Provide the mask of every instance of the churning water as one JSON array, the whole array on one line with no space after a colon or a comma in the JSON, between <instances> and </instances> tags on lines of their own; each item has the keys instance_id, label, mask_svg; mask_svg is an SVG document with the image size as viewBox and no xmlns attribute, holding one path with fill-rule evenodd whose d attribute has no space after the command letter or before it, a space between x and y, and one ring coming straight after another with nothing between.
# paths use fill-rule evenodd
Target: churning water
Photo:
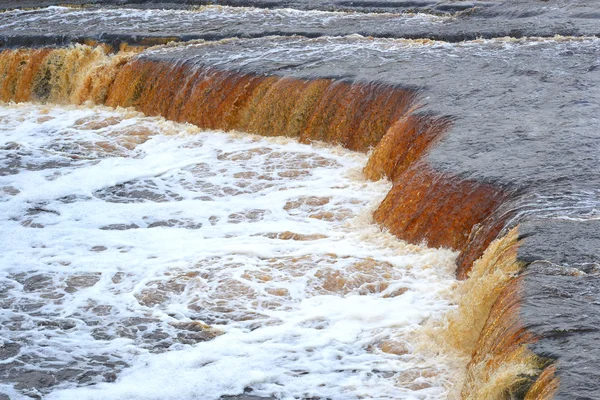
<instances>
[{"instance_id":1,"label":"churning water","mask_svg":"<svg viewBox=\"0 0 600 400\"><path fill-rule=\"evenodd\" d=\"M244 134L210 132L121 109L4 104L0 109L0 374L0 390L14 397L43 395L50 399L214 399L250 391L253 395L319 399L442 399L449 390L451 372L443 359L425 351L418 342L424 323L450 310L455 253L406 244L384 232L371 221L372 210L389 190L389 182L367 182L360 172L367 155L321 144L305 145L290 139L270 139Z\"/></svg>"}]
</instances>

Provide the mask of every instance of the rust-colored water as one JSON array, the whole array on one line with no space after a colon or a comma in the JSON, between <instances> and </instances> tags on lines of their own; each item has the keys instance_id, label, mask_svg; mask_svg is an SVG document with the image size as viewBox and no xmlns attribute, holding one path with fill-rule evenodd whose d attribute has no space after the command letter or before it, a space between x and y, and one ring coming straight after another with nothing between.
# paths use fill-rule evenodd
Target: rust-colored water
<instances>
[{"instance_id":1,"label":"rust-colored water","mask_svg":"<svg viewBox=\"0 0 600 400\"><path fill-rule=\"evenodd\" d=\"M465 399L508 399L512 398L543 399L551 399L559 383L554 375L554 366L536 356L528 349L527 345L537 340L524 326L520 315L520 306L523 294L522 289L523 275L519 275L525 266L516 259L520 243L518 239L518 228L514 228L503 237L492 242L488 247L481 258L476 261L468 274L468 278L456 293L457 308L445 317L445 326L440 335L442 344L456 351L457 357L468 361L462 383L459 387L461 393L453 393L454 397Z\"/></svg>"},{"instance_id":2,"label":"rust-colored water","mask_svg":"<svg viewBox=\"0 0 600 400\"><path fill-rule=\"evenodd\" d=\"M493 186L465 180L433 170L425 162L418 162L393 177L393 187L374 215L379 223L389 228L392 233L410 242L416 243L424 241L431 247L443 247L460 250L466 247L472 229L492 214L507 197ZM478 250L482 252L493 237L489 237ZM459 264L459 271L469 269L470 265L461 269ZM475 258L480 257L480 252Z\"/></svg>"},{"instance_id":3,"label":"rust-colored water","mask_svg":"<svg viewBox=\"0 0 600 400\"><path fill-rule=\"evenodd\" d=\"M132 107L150 116L162 116L175 121L192 123L203 128L246 131L267 136L282 135L297 138L304 142L322 141L365 152L374 149L363 173L373 180L386 176L393 181L393 187L374 214L376 221L404 240L413 243L426 242L429 246L453 249L460 252L457 275L462 279L470 277L464 287L457 314L449 316L448 330L453 338L452 346L471 357L462 393L463 398L503 398L513 393L525 394L533 379L541 370L541 363L525 346L535 339L524 329L519 320L520 280L516 277L521 268L516 262L516 231L492 243L504 225L504 218L493 218L495 211L509 198L508 194L493 186L463 179L432 169L422 157L450 126L449 120L415 113L418 97L414 91L373 83L351 83L326 79L305 80L287 77L265 76L154 62L135 57L139 49L125 49L117 53L110 53L107 47L79 45L64 49L7 50L0 53L0 100L5 101L34 101L81 104L87 101L111 106ZM531 388L527 398L550 398L558 385L553 367L547 367ZM324 276L324 288L342 285L335 276ZM390 344L389 352L402 351Z\"/></svg>"}]
</instances>

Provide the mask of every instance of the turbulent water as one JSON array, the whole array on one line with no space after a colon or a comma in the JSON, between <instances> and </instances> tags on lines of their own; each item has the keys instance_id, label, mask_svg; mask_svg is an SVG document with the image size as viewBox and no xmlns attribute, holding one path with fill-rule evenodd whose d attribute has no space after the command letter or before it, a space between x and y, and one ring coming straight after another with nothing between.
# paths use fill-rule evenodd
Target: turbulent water
<instances>
[{"instance_id":1,"label":"turbulent water","mask_svg":"<svg viewBox=\"0 0 600 400\"><path fill-rule=\"evenodd\" d=\"M301 11L289 9L275 9L269 10L246 7L233 7L207 6L193 10L140 10L123 8L105 9L74 9L62 7L54 7L32 10L17 10L0 13L0 42L25 44L29 39L66 42L83 38L117 42L124 40L130 44L135 43L149 44L158 39L175 40L206 39L210 40L237 37L255 37L267 34L322 36L324 32L335 35L361 33L365 35L393 37L407 31L425 31L428 24L441 24L449 18L420 14L380 14L310 11ZM80 31L82 24L86 26L85 32ZM40 31L40 26L49 27Z\"/></svg>"},{"instance_id":2,"label":"turbulent water","mask_svg":"<svg viewBox=\"0 0 600 400\"><path fill-rule=\"evenodd\" d=\"M426 353L418 335L426 321L449 311L455 253L404 244L371 223L371 212L390 188L388 182L366 182L360 172L367 156L339 148L300 144L295 141L206 131L121 109L4 104L0 109L0 345L0 390L15 398L44 396L49 399L193 399L212 399L243 393L281 398L340 399L444 398L450 387L451 371L442 358Z\"/></svg>"},{"instance_id":3,"label":"turbulent water","mask_svg":"<svg viewBox=\"0 0 600 400\"><path fill-rule=\"evenodd\" d=\"M86 24L87 33L107 34L107 26L112 27L111 33L145 32L147 36L159 31L163 35L178 35L182 33L189 35L199 35L237 29L231 21L252 22L255 26L255 31L260 32L267 27L273 30L286 31L291 25L299 29L344 29L355 33L362 29L368 30L375 24L396 25L410 25L414 28L424 24L442 22L450 18L425 14L357 13L313 11L301 11L290 9L263 9L247 7L205 6L194 11L154 9L150 10L140 10L124 8L78 9L63 7L53 7L31 10L17 10L0 13L0 25L3 29L27 33L39 33L41 25L48 25L57 30L67 31L74 29L75 25ZM246 36L252 36L252 31L245 31Z\"/></svg>"}]
</instances>

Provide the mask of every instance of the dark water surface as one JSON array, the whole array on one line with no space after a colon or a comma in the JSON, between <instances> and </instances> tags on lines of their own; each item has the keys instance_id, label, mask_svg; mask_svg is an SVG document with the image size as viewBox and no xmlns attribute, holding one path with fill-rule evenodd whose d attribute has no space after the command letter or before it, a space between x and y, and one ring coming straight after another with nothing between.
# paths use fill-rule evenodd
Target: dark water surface
<instances>
[{"instance_id":1,"label":"dark water surface","mask_svg":"<svg viewBox=\"0 0 600 400\"><path fill-rule=\"evenodd\" d=\"M93 5L83 8L51 8L17 10L0 15L0 42L7 46L35 46L67 43L89 39L113 43L148 43L150 39L177 40L205 39L212 40L230 37L262 37L271 35L334 36L357 34L365 36L399 38L424 38L454 42L483 38L543 36L595 36L600 34L600 14L594 6L594 1L580 1L567 3L531 1L523 2L439 2L347 2L343 3L309 2L288 3L276 2L241 2L232 5L244 7L202 7L187 11L192 3L113 2L135 9L109 8ZM14 2L0 1L0 8L11 8ZM53 4L36 2L35 7ZM20 2L19 7L27 7Z\"/></svg>"}]
</instances>

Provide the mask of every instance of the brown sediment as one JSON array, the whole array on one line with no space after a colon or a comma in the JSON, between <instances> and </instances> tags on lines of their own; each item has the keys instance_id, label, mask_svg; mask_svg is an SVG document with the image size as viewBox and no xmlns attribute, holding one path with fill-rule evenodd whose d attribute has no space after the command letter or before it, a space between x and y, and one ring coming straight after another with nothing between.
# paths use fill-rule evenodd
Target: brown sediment
<instances>
[{"instance_id":1,"label":"brown sediment","mask_svg":"<svg viewBox=\"0 0 600 400\"><path fill-rule=\"evenodd\" d=\"M244 131L269 136L283 135L297 138L303 142L322 141L365 152L374 148L363 173L370 179L389 178L394 185L374 215L375 220L400 238L412 243L426 242L429 246L450 248L459 251L457 277L466 279L456 313L449 315L447 329L454 347L471 359L462 392L464 398L501 398L514 393L523 394L531 386L527 399L550 398L558 385L554 370L549 366L533 384L534 377L541 372L541 361L527 349L527 344L536 339L522 327L519 317L521 292L518 274L522 267L515 258L518 245L515 229L501 239L495 238L504 227L507 216L499 216L499 207L510 198L510 194L497 187L434 170L423 158L428 149L447 131L451 123L449 119L416 113L418 96L415 91L381 84L257 75L183 64L152 61L134 57L139 49L112 54L109 47L77 45L64 49L7 50L0 53L0 100L5 101L43 101L80 104L87 101L110 106L132 107L146 114L194 124L202 128Z\"/></svg>"}]
</instances>

